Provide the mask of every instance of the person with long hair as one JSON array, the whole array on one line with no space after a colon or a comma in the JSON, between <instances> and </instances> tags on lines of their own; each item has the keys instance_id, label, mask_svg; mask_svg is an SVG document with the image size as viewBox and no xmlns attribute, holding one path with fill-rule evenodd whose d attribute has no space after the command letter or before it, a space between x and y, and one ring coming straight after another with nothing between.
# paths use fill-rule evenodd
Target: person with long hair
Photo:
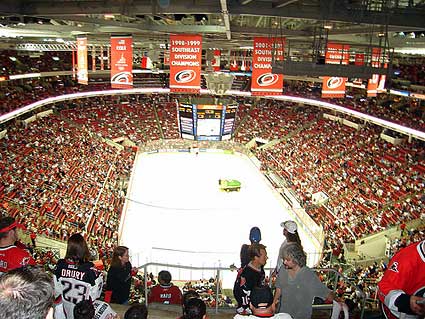
<instances>
[{"instance_id":1,"label":"person with long hair","mask_svg":"<svg viewBox=\"0 0 425 319\"><path fill-rule=\"evenodd\" d=\"M318 276L306 264L307 256L302 247L299 243L292 242L283 247L282 251L283 265L278 273L276 280L276 288L274 302L278 313L288 313L293 319L302 319L311 318L312 310L312 304L314 297L319 297L330 302L334 300L334 295L332 291L327 288L325 284L321 282Z\"/></svg>"},{"instance_id":2,"label":"person with long hair","mask_svg":"<svg viewBox=\"0 0 425 319\"><path fill-rule=\"evenodd\" d=\"M54 273L55 295L58 299L60 296L62 300L63 312L66 319L74 319L74 314L73 312L75 305L83 300L95 300L99 298L102 291L103 281L103 276L101 272L95 268L93 263L90 260L90 253L86 242L84 238L81 234L73 234L68 240L65 258L58 260ZM55 316L57 319L61 310L55 309Z\"/></svg>"},{"instance_id":3,"label":"person with long hair","mask_svg":"<svg viewBox=\"0 0 425 319\"><path fill-rule=\"evenodd\" d=\"M137 269L133 269L131 264L129 260L129 249L124 246L118 246L114 249L110 267L108 271L107 278L106 290L111 294L110 301L112 303L123 304L127 304L129 299L131 283L132 273L133 272L137 271Z\"/></svg>"}]
</instances>

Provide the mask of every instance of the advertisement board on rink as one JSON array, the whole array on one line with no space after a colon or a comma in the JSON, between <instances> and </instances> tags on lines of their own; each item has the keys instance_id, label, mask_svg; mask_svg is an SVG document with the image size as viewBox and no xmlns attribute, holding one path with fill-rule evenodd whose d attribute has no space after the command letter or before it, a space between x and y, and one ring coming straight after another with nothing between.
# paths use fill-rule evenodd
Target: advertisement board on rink
<instances>
[{"instance_id":1,"label":"advertisement board on rink","mask_svg":"<svg viewBox=\"0 0 425 319\"><path fill-rule=\"evenodd\" d=\"M132 36L111 36L111 87L114 88L124 88L124 89L133 87L133 82L132 65L133 61L132 50Z\"/></svg>"},{"instance_id":2,"label":"advertisement board on rink","mask_svg":"<svg viewBox=\"0 0 425 319\"><path fill-rule=\"evenodd\" d=\"M82 84L87 85L88 83L88 67L87 46L87 39L88 38L85 37L81 38L77 38L77 79L79 84Z\"/></svg>"},{"instance_id":3,"label":"advertisement board on rink","mask_svg":"<svg viewBox=\"0 0 425 319\"><path fill-rule=\"evenodd\" d=\"M189 35L170 35L170 91L173 92L200 93L202 56L202 36L198 35Z\"/></svg>"},{"instance_id":4,"label":"advertisement board on rink","mask_svg":"<svg viewBox=\"0 0 425 319\"><path fill-rule=\"evenodd\" d=\"M252 72L251 91L252 95L277 95L282 94L283 88L283 74L272 74L272 63L273 55L275 60L283 60L284 52L284 46L285 38L254 37L254 41L252 62Z\"/></svg>"},{"instance_id":5,"label":"advertisement board on rink","mask_svg":"<svg viewBox=\"0 0 425 319\"><path fill-rule=\"evenodd\" d=\"M346 81L347 79L343 77L335 77L330 75L323 77L322 86L322 98L343 98L345 95ZM342 64L347 65L349 62L349 45L343 44L329 43L326 50L325 59L325 64Z\"/></svg>"}]
</instances>

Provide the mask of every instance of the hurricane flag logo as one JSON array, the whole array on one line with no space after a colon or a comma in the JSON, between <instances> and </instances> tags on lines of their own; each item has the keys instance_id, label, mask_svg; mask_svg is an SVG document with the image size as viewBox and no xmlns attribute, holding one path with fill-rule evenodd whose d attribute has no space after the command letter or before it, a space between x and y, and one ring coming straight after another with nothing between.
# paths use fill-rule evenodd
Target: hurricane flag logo
<instances>
[{"instance_id":1,"label":"hurricane flag logo","mask_svg":"<svg viewBox=\"0 0 425 319\"><path fill-rule=\"evenodd\" d=\"M188 83L192 81L196 78L196 72L193 70L182 70L175 75L175 80L179 83Z\"/></svg>"},{"instance_id":2,"label":"hurricane flag logo","mask_svg":"<svg viewBox=\"0 0 425 319\"><path fill-rule=\"evenodd\" d=\"M132 83L132 76L131 72L129 72L123 71L125 72L120 72L114 75L111 79L111 83L118 84L127 84L131 85Z\"/></svg>"},{"instance_id":3,"label":"hurricane flag logo","mask_svg":"<svg viewBox=\"0 0 425 319\"><path fill-rule=\"evenodd\" d=\"M260 86L270 86L274 84L279 80L279 76L275 74L270 73L266 73L261 75L257 78L257 84Z\"/></svg>"},{"instance_id":4,"label":"hurricane flag logo","mask_svg":"<svg viewBox=\"0 0 425 319\"><path fill-rule=\"evenodd\" d=\"M340 87L343 83L343 78L337 77L332 77L328 79L327 83L327 87L330 89L335 89Z\"/></svg>"}]
</instances>

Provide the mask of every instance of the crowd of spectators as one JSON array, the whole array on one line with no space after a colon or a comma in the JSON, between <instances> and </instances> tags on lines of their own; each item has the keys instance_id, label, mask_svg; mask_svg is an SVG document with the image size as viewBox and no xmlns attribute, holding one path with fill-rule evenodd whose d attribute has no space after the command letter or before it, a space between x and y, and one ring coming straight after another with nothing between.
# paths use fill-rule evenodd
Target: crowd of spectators
<instances>
[{"instance_id":1,"label":"crowd of spectators","mask_svg":"<svg viewBox=\"0 0 425 319\"><path fill-rule=\"evenodd\" d=\"M0 140L0 214L15 216L32 232L65 241L72 233L86 231L90 245L96 248L98 256L106 262L118 238L118 226L125 196L125 186L131 172L136 147L117 148L106 143L102 138L119 141L124 137L136 144L162 139L174 139L179 137L175 102L166 96L131 96L99 97L58 103L54 108L57 112L30 123L20 122L8 123L6 136ZM343 118L362 125L358 130L323 117L324 110L292 103L263 100L245 102L240 99L236 123L235 140L244 144L254 138L277 142L271 148L254 150L265 171L271 171L280 176L299 199L309 215L319 224L324 226L328 240L339 259L342 242L350 242L366 234L377 232L399 223L423 217L425 158L423 143L415 140L397 146L380 139L382 128L369 124L365 124L348 117ZM61 89L69 93L76 91L74 86L67 86L59 80L40 87L41 95L31 91L36 82L31 83L31 88L13 92L6 87L0 88L10 102L17 100L16 105L48 96ZM354 268L350 274L370 299L376 294L375 285L385 266L376 264L363 268ZM187 284L183 290L196 289L209 306L215 307L214 283L205 281L195 285ZM423 236L423 230L408 232L409 236L392 243L392 252ZM57 256L50 251L37 251L37 260L51 270ZM355 289L340 282L337 289L339 294L358 303L359 297ZM143 288L141 278L136 276L131 298L139 299ZM313 194L324 191L330 198L321 207L313 201ZM231 299L221 294L219 305L231 305Z\"/></svg>"},{"instance_id":2,"label":"crowd of spectators","mask_svg":"<svg viewBox=\"0 0 425 319\"><path fill-rule=\"evenodd\" d=\"M257 150L256 155L262 162L264 168L273 171L286 180L310 215L336 237L351 241L366 232L376 232L396 223L401 217L407 220L418 218L423 200L420 190L423 185L423 172L425 168L423 149L420 142L406 143L398 147L380 139L381 128L366 124L357 130L334 121L323 118L323 110L287 102L279 102L271 100L258 100L247 103L240 102L236 121L235 140L243 144L255 138L265 141L278 141L274 146L265 150ZM120 142L125 138L138 145L154 140L175 138L179 137L175 101L166 96L128 96L115 97L107 96L57 103L55 107L61 115L50 125L71 135L71 124L84 129L78 134L94 132L105 138ZM330 196L326 206L316 207L312 201L312 195L323 190ZM54 204L37 203L46 211L57 209ZM24 152L21 157L26 161L39 154L30 150L28 157ZM120 174L117 181L122 182L126 179ZM8 134L19 130L12 126ZM61 237L66 236L66 231L60 231ZM102 193L101 201L109 196ZM82 192L89 188L82 185ZM30 124L28 131L33 131ZM345 116L350 121L357 122Z\"/></svg>"},{"instance_id":3,"label":"crowd of spectators","mask_svg":"<svg viewBox=\"0 0 425 319\"><path fill-rule=\"evenodd\" d=\"M423 173L425 166L423 144L418 141L397 146L381 140L378 127L366 126L359 130L322 118L270 148L263 151L257 150L258 157L262 160L265 168L273 171L286 180L288 185L294 192L308 212L318 224L324 225L326 231L333 232L335 237L342 238L346 241L351 241L367 233L374 233L396 224L402 219L409 220L419 218L424 200L422 192L424 185ZM317 207L313 200L313 194L323 192L329 195L329 200L323 207Z\"/></svg>"},{"instance_id":4,"label":"crowd of spectators","mask_svg":"<svg viewBox=\"0 0 425 319\"><path fill-rule=\"evenodd\" d=\"M0 155L0 197L2 213L16 217L31 230L50 237L66 240L70 234L84 230L91 235L89 239L100 247L110 247L117 239L117 230L124 201L125 191L122 182L129 178L136 150L129 148L120 150L108 145L84 128L71 125L56 115L50 115L27 125L12 125L8 128L7 135L1 140Z\"/></svg>"},{"instance_id":5,"label":"crowd of spectators","mask_svg":"<svg viewBox=\"0 0 425 319\"><path fill-rule=\"evenodd\" d=\"M0 57L0 76L5 75L9 75L44 72L61 71L72 71L72 53L64 51L36 52L24 51L2 50Z\"/></svg>"}]
</instances>

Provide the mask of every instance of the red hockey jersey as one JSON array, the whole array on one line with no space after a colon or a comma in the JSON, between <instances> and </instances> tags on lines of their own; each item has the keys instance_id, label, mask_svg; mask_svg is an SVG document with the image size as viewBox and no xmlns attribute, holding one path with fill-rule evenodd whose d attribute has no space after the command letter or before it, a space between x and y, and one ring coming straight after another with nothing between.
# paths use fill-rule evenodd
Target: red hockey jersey
<instances>
[{"instance_id":1,"label":"red hockey jersey","mask_svg":"<svg viewBox=\"0 0 425 319\"><path fill-rule=\"evenodd\" d=\"M7 272L13 269L19 268L23 266L30 265L35 265L35 262L33 258L27 250L19 248L14 245L12 245L5 247L0 247L0 274Z\"/></svg>"},{"instance_id":2,"label":"red hockey jersey","mask_svg":"<svg viewBox=\"0 0 425 319\"><path fill-rule=\"evenodd\" d=\"M390 319L399 318L411 319L418 318L416 315L406 312L399 308L401 298L406 295L413 295L425 297L425 240L422 241L412 244L398 252L391 260L385 273L378 285L378 296L382 304L382 309L386 318Z\"/></svg>"},{"instance_id":3,"label":"red hockey jersey","mask_svg":"<svg viewBox=\"0 0 425 319\"><path fill-rule=\"evenodd\" d=\"M180 290L177 286L171 285L167 286L163 285L155 285L151 290L148 300L149 303L156 302L166 304L176 304L181 305L182 303L182 294Z\"/></svg>"}]
</instances>

